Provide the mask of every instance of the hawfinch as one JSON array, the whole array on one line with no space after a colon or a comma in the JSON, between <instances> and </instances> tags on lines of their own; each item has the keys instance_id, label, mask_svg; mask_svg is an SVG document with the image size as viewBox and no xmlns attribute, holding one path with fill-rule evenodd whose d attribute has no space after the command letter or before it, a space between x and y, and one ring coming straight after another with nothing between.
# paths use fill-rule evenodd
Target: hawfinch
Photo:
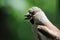
<instances>
[{"instance_id":1,"label":"hawfinch","mask_svg":"<svg viewBox=\"0 0 60 40\"><path fill-rule=\"evenodd\" d=\"M58 38L57 37L59 37L60 33L59 35L60 31L57 27L52 24L50 20L49 20L45 14L41 9L42 8L35 7L31 7L33 8L30 8L25 16L27 17L24 19L29 19L33 26L33 30L35 33L35 38L36 40L40 40L39 37L40 35L41 40L56 40L54 39L50 39L46 38L46 36L49 37L53 37L51 38L55 37L57 40ZM42 36L41 37L41 35L42 35Z\"/></svg>"}]
</instances>

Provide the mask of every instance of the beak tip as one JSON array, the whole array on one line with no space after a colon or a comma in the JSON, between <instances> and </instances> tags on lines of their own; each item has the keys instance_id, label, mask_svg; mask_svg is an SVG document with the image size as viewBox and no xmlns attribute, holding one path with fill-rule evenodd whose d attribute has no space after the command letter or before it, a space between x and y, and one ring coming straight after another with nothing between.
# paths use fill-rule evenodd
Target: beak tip
<instances>
[{"instance_id":1,"label":"beak tip","mask_svg":"<svg viewBox=\"0 0 60 40\"><path fill-rule=\"evenodd\" d=\"M26 20L31 18L32 15L28 13L23 16L27 17L25 18Z\"/></svg>"}]
</instances>

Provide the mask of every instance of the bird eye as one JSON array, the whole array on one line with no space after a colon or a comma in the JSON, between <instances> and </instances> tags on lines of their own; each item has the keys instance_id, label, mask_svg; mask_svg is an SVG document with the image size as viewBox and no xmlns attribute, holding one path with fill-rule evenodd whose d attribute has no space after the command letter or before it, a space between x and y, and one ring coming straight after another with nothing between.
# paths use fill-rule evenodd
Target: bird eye
<instances>
[{"instance_id":1,"label":"bird eye","mask_svg":"<svg viewBox=\"0 0 60 40\"><path fill-rule=\"evenodd\" d=\"M29 11L30 14L34 15L35 12L33 11Z\"/></svg>"}]
</instances>

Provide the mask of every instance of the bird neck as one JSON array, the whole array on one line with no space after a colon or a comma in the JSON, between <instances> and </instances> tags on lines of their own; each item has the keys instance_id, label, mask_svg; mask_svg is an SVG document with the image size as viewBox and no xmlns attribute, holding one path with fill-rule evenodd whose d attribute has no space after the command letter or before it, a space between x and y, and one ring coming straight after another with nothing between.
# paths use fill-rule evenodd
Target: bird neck
<instances>
[{"instance_id":1,"label":"bird neck","mask_svg":"<svg viewBox=\"0 0 60 40\"><path fill-rule=\"evenodd\" d=\"M49 20L43 11L39 11L41 12L38 12L36 16L38 17L36 18L40 20L39 21L43 23L45 25L50 29L56 31L58 31L58 27L57 29Z\"/></svg>"}]
</instances>

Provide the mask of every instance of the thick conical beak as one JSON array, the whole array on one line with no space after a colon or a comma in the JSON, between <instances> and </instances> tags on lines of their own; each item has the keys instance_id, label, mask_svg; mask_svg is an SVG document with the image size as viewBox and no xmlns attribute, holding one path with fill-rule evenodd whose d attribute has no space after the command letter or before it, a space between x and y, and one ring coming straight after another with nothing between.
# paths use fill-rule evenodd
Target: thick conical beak
<instances>
[{"instance_id":1,"label":"thick conical beak","mask_svg":"<svg viewBox=\"0 0 60 40\"><path fill-rule=\"evenodd\" d=\"M25 16L26 18L24 19L29 19L33 16L29 13L25 14Z\"/></svg>"}]
</instances>

